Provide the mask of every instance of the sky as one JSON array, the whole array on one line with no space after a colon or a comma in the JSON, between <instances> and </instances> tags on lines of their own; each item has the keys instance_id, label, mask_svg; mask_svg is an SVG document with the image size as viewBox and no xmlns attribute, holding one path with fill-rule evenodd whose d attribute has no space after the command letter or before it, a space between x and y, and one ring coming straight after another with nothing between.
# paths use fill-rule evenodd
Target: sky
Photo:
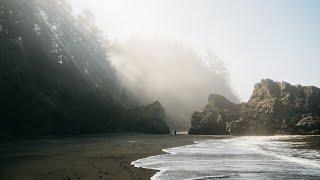
<instances>
[{"instance_id":1,"label":"sky","mask_svg":"<svg viewBox=\"0 0 320 180\"><path fill-rule=\"evenodd\" d=\"M95 15L97 24L105 31L109 38L115 41L125 41L132 37L155 38L177 41L182 42L193 48L200 54L204 54L207 50L211 51L224 62L230 73L231 84L241 101L247 101L252 93L254 84L265 78L269 78L278 81L286 81L292 84L296 84L320 86L320 1L314 0L133 0L70 0L76 13L83 9L88 9Z\"/></svg>"}]
</instances>

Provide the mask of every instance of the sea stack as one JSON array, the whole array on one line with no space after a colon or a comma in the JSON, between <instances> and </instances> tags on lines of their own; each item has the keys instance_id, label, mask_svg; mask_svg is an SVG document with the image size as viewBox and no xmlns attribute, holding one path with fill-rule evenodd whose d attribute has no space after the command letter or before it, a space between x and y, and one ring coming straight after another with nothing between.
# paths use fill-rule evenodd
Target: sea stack
<instances>
[{"instance_id":1,"label":"sea stack","mask_svg":"<svg viewBox=\"0 0 320 180\"><path fill-rule=\"evenodd\" d=\"M194 112L192 117L191 124L192 126L188 134L222 134L245 135L263 135L286 134L320 134L320 89L313 86L292 85L286 82L278 82L268 79L264 79L254 86L254 90L248 102L237 104L232 103L222 96L216 95L210 95L208 105L200 112Z\"/></svg>"},{"instance_id":2,"label":"sea stack","mask_svg":"<svg viewBox=\"0 0 320 180\"><path fill-rule=\"evenodd\" d=\"M165 121L165 111L159 101L155 101L154 103L144 106L129 110L126 114L125 117L126 124L128 124L127 129L132 131L136 131L144 133L154 133L165 134L169 134L170 130Z\"/></svg>"},{"instance_id":3,"label":"sea stack","mask_svg":"<svg viewBox=\"0 0 320 180\"><path fill-rule=\"evenodd\" d=\"M215 94L211 94L210 96L209 94L208 102L210 102L206 106L203 111L199 112L197 111L192 114L191 127L189 131L189 134L212 134L216 135L227 134L227 129L226 127L228 123L236 120L240 118L239 117L240 105L231 102L223 96Z\"/></svg>"}]
</instances>

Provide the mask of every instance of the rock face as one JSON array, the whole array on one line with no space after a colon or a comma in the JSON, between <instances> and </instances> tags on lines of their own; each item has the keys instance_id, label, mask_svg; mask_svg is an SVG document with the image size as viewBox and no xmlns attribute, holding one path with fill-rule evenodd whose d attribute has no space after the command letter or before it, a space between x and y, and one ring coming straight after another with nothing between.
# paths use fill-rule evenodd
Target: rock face
<instances>
[{"instance_id":1,"label":"rock face","mask_svg":"<svg viewBox=\"0 0 320 180\"><path fill-rule=\"evenodd\" d=\"M214 94L209 95L209 104L205 107L203 111L199 112L195 112L192 114L191 129L189 130L189 134L226 134L227 132L227 124L238 119L239 119L239 115L240 105L232 103L223 96Z\"/></svg>"},{"instance_id":2,"label":"rock face","mask_svg":"<svg viewBox=\"0 0 320 180\"><path fill-rule=\"evenodd\" d=\"M137 131L145 133L160 133L167 134L170 132L169 128L165 122L165 112L159 101L157 101L153 103L146 106L142 106L128 111L127 112L125 116L125 121L127 125L127 130Z\"/></svg>"},{"instance_id":3,"label":"rock face","mask_svg":"<svg viewBox=\"0 0 320 180\"><path fill-rule=\"evenodd\" d=\"M211 116L204 120L204 116L198 117L197 114L208 114L214 110L216 111L216 114L224 114L224 112L231 112L230 108L222 106L219 101L210 101L202 113L195 112L192 118L192 127L188 133L194 134L194 129L200 129L195 133L199 134L217 134L216 132L228 134L242 135L249 134L259 134L263 135L278 134L320 134L320 89L312 86L302 86L298 85L294 86L285 82L277 82L267 79L265 79L255 85L253 93L248 102L233 106L238 108L234 108L232 112L232 118L220 118L223 116ZM213 107L223 107L221 108L207 108L209 105ZM202 129L212 129L208 131L202 131ZM216 96L218 95L210 95L210 97ZM204 122L199 124L198 122Z\"/></svg>"}]
</instances>

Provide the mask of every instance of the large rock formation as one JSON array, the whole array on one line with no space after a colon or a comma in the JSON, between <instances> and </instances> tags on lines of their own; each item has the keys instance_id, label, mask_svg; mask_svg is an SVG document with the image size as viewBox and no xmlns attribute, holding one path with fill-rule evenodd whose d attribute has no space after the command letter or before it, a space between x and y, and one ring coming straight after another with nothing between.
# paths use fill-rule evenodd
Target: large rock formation
<instances>
[{"instance_id":1,"label":"large rock formation","mask_svg":"<svg viewBox=\"0 0 320 180\"><path fill-rule=\"evenodd\" d=\"M239 115L240 105L232 103L223 96L214 94L209 95L209 104L205 107L203 111L199 112L197 112L197 111L192 114L191 129L189 130L189 134L226 134L227 132L226 130L227 124L238 119L239 119Z\"/></svg>"},{"instance_id":2,"label":"large rock formation","mask_svg":"<svg viewBox=\"0 0 320 180\"><path fill-rule=\"evenodd\" d=\"M210 97L215 97L218 95L210 95L208 104L202 113L195 112L192 118L192 127L188 133L205 134L222 134L220 133L241 135L250 134L320 134L320 89L312 86L302 86L298 85L294 86L285 82L276 82L266 79L255 85L253 93L249 101L240 105L234 105L235 108L231 111L229 107L224 107L225 101L210 101ZM232 112L232 118L222 118L225 112ZM212 112L213 111L219 116L202 116ZM213 107L223 107L221 108L208 108L208 106ZM201 114L201 116L197 116L197 114ZM207 129L210 129L208 133Z\"/></svg>"},{"instance_id":3,"label":"large rock formation","mask_svg":"<svg viewBox=\"0 0 320 180\"><path fill-rule=\"evenodd\" d=\"M127 112L125 116L125 122L127 125L127 130L143 132L144 133L159 133L168 134L170 130L165 121L165 111L163 107L161 105L159 101L157 101L153 103L146 106L142 106L128 111Z\"/></svg>"}]
</instances>

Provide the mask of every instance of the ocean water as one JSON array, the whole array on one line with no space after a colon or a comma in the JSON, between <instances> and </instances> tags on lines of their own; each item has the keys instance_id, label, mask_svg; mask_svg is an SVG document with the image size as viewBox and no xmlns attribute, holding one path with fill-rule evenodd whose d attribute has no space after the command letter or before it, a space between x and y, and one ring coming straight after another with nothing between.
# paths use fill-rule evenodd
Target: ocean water
<instances>
[{"instance_id":1,"label":"ocean water","mask_svg":"<svg viewBox=\"0 0 320 180\"><path fill-rule=\"evenodd\" d=\"M228 139L219 139L195 141L195 144L172 148L162 150L168 154L153 156L132 162L135 167L141 167L160 171L151 178L156 180L160 179L165 180L190 179L194 180L199 179L256 179L260 180L269 179L320 179L320 136L247 136L245 137L236 137Z\"/></svg>"}]
</instances>

